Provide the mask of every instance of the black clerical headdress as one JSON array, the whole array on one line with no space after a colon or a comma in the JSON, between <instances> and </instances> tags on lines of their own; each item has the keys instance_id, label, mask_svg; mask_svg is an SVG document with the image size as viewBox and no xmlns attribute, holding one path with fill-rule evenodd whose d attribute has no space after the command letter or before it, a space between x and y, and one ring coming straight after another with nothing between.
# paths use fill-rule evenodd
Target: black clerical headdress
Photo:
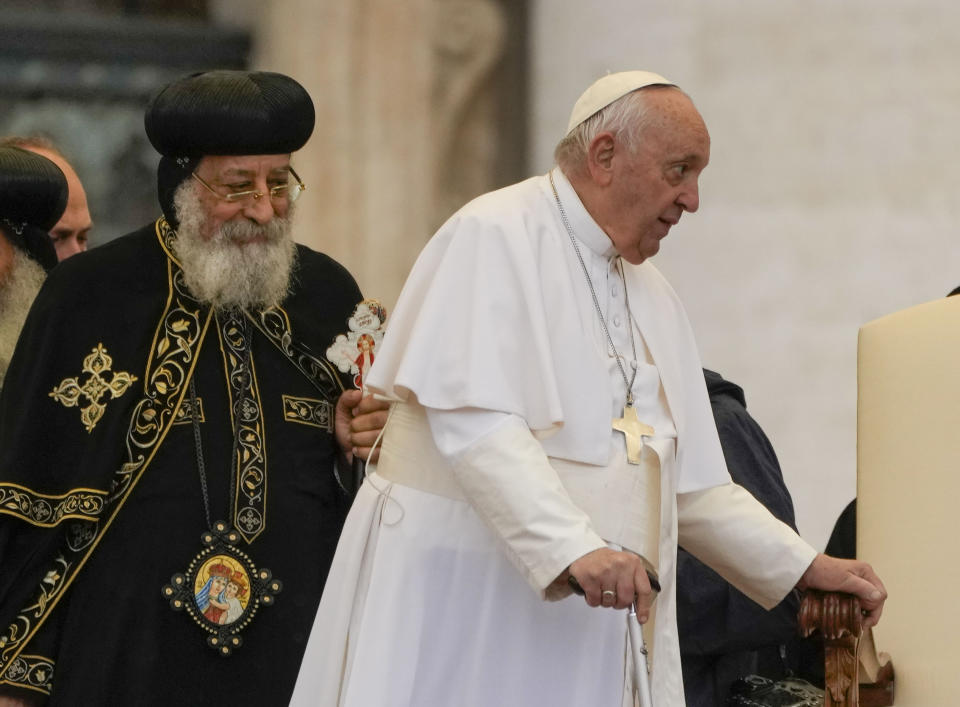
<instances>
[{"instance_id":1,"label":"black clerical headdress","mask_svg":"<svg viewBox=\"0 0 960 707\"><path fill-rule=\"evenodd\" d=\"M12 243L48 270L57 264L56 252L48 231L58 222L66 207L68 192L67 181L62 171L50 160L38 154L13 146L0 148L0 229Z\"/></svg>"},{"instance_id":2,"label":"black clerical headdress","mask_svg":"<svg viewBox=\"0 0 960 707\"><path fill-rule=\"evenodd\" d=\"M145 128L149 140L162 156L158 171L158 188L160 203L168 221L176 225L173 200L175 190L195 169L198 161L205 155L241 155L286 154L300 149L311 136L316 115L310 96L297 81L281 73L219 70L189 75L162 88L152 100L145 113Z\"/></svg>"}]
</instances>

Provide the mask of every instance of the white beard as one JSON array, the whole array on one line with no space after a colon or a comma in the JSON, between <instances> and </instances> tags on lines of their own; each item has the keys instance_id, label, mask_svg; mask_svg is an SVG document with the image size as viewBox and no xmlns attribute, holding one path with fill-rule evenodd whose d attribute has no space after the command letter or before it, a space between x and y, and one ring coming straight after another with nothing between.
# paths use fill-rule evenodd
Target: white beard
<instances>
[{"instance_id":1,"label":"white beard","mask_svg":"<svg viewBox=\"0 0 960 707\"><path fill-rule=\"evenodd\" d=\"M17 248L13 248L13 262L7 276L0 284L0 386L1 388L21 330L30 308L46 277L46 272L39 264Z\"/></svg>"},{"instance_id":2,"label":"white beard","mask_svg":"<svg viewBox=\"0 0 960 707\"><path fill-rule=\"evenodd\" d=\"M290 231L292 209L285 218L276 217L264 226L248 220L223 223L207 240L202 236L208 229L208 218L192 181L187 181L176 190L174 202L179 225L173 249L182 267L186 286L197 299L218 309L258 309L279 305L289 293L292 272L298 253ZM264 237L263 242L246 242L258 237Z\"/></svg>"}]
</instances>

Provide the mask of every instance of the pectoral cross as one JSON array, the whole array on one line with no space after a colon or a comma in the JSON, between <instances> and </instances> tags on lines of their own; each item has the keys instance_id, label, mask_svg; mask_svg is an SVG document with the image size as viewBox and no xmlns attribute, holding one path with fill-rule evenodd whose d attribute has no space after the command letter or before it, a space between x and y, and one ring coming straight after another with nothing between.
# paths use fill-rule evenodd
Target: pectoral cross
<instances>
[{"instance_id":1,"label":"pectoral cross","mask_svg":"<svg viewBox=\"0 0 960 707\"><path fill-rule=\"evenodd\" d=\"M612 419L612 428L623 433L626 441L628 463L636 465L640 464L640 455L643 444L642 436L653 436L654 428L640 421L635 408L628 403L623 410L623 417Z\"/></svg>"}]
</instances>

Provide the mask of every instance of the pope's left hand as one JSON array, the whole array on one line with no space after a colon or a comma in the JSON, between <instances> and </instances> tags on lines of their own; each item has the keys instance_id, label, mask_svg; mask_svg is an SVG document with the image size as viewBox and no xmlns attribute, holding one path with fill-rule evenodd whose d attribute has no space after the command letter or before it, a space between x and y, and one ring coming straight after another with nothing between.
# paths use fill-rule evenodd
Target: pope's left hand
<instances>
[{"instance_id":1,"label":"pope's left hand","mask_svg":"<svg viewBox=\"0 0 960 707\"><path fill-rule=\"evenodd\" d=\"M861 608L864 612L863 628L867 629L877 624L881 616L884 603L887 597L887 592L882 582L868 563L860 561L835 558L821 553L817 555L800 580L797 586L802 590L810 588L826 591L838 591L856 595L860 599Z\"/></svg>"},{"instance_id":2,"label":"pope's left hand","mask_svg":"<svg viewBox=\"0 0 960 707\"><path fill-rule=\"evenodd\" d=\"M335 415L335 433L337 442L351 463L355 455L365 461L376 439L386 422L389 403L376 399L371 395L364 396L361 390L347 390L338 399ZM369 460L374 464L379 458L379 446Z\"/></svg>"}]
</instances>

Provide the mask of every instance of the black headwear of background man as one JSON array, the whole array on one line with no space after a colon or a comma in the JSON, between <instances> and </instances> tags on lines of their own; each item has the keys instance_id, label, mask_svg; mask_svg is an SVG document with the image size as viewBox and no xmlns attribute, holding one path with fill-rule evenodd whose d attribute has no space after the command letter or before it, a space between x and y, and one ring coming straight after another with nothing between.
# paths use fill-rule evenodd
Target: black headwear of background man
<instances>
[{"instance_id":1,"label":"black headwear of background man","mask_svg":"<svg viewBox=\"0 0 960 707\"><path fill-rule=\"evenodd\" d=\"M40 134L33 134L24 136L15 135L0 139L0 147L14 146L38 154L50 160L59 167L66 177L68 188L67 204L60 218L51 228L49 234L54 245L59 262L87 250L93 223L88 205L86 191L76 171L59 147L47 136Z\"/></svg>"},{"instance_id":2,"label":"black headwear of background man","mask_svg":"<svg viewBox=\"0 0 960 707\"><path fill-rule=\"evenodd\" d=\"M49 271L57 262L56 253L48 235L49 229L58 221L66 206L67 198L67 182L64 174L52 161L34 153L15 147L2 147L0 151L0 228L9 243L27 254Z\"/></svg>"}]
</instances>

